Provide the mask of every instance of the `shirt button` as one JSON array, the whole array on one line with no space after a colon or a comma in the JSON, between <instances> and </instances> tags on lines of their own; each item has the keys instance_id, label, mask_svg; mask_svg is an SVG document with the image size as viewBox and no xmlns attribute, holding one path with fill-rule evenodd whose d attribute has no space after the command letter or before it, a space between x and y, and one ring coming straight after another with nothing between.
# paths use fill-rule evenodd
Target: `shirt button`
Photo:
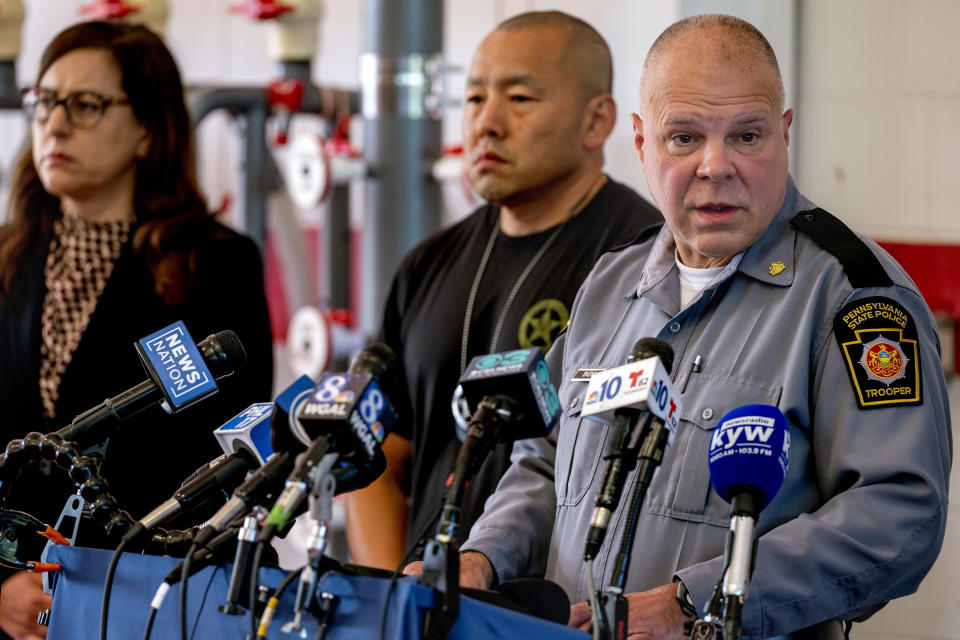
<instances>
[{"instance_id":1,"label":"shirt button","mask_svg":"<svg viewBox=\"0 0 960 640\"><path fill-rule=\"evenodd\" d=\"M681 324L676 321L672 321L668 327L668 329L671 333L675 334L679 332L681 328Z\"/></svg>"},{"instance_id":2,"label":"shirt button","mask_svg":"<svg viewBox=\"0 0 960 640\"><path fill-rule=\"evenodd\" d=\"M579 397L574 397L571 402L570 405L570 409L572 409L576 407L579 403L580 399Z\"/></svg>"},{"instance_id":3,"label":"shirt button","mask_svg":"<svg viewBox=\"0 0 960 640\"><path fill-rule=\"evenodd\" d=\"M713 417L714 413L714 412L711 408L707 408L703 410L702 414L702 418L705 420L709 420Z\"/></svg>"}]
</instances>

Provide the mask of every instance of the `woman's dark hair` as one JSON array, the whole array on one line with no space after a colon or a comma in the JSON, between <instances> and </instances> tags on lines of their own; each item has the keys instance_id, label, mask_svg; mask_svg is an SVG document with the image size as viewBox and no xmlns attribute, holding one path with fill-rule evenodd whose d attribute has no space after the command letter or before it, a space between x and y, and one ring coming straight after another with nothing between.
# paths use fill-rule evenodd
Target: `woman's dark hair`
<instances>
[{"instance_id":1,"label":"woman's dark hair","mask_svg":"<svg viewBox=\"0 0 960 640\"><path fill-rule=\"evenodd\" d=\"M177 66L169 50L156 35L143 26L114 22L95 21L76 24L59 33L44 50L37 76L38 82L54 62L69 52L79 49L108 50L120 70L122 87L129 100L135 117L146 129L150 140L147 155L137 162L134 195L134 212L138 222L133 240L133 250L142 255L153 277L156 292L169 306L181 302L193 275L192 232L212 218L200 193L196 177L192 124L184 99L183 87ZM27 144L15 164L11 178L9 223L0 228L0 304L15 293L17 276L26 257L26 248L50 233L53 222L60 216L59 200L45 191L34 165L31 146Z\"/></svg>"}]
</instances>

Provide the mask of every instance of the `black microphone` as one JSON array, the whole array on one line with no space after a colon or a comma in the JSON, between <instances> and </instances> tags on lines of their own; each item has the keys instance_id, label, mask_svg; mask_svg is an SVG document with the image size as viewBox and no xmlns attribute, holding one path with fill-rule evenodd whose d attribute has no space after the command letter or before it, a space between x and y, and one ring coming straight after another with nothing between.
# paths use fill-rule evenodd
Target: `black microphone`
<instances>
[{"instance_id":1,"label":"black microphone","mask_svg":"<svg viewBox=\"0 0 960 640\"><path fill-rule=\"evenodd\" d=\"M650 413L645 406L639 405L626 393L610 393L610 383L604 393L628 404L619 406L614 411L614 430L601 489L595 501L595 507L587 537L584 554L585 561L594 558L599 551L605 537L610 518L620 501L627 475L636 467L638 443L642 443L649 429ZM670 344L655 338L642 338L636 342L627 358L627 364L657 357L668 375L671 371L674 355ZM640 377L644 375L643 368L631 372L632 378L628 378L635 386L641 383ZM639 419L644 413L648 416L641 428L635 429Z\"/></svg>"},{"instance_id":2,"label":"black microphone","mask_svg":"<svg viewBox=\"0 0 960 640\"><path fill-rule=\"evenodd\" d=\"M455 539L459 523L459 512L466 483L477 471L497 442L505 442L548 435L559 418L560 406L555 387L550 380L549 371L541 351L537 347L474 357L459 380L467 405L475 407L468 426L466 437L458 453L452 480L446 495L436 535L451 540Z\"/></svg>"},{"instance_id":3,"label":"black microphone","mask_svg":"<svg viewBox=\"0 0 960 640\"><path fill-rule=\"evenodd\" d=\"M147 529L155 527L177 515L190 513L199 507L224 494L228 496L243 482L248 472L258 468L273 453L269 443L269 418L279 405L281 411L290 406L298 394L312 388L314 382L304 375L281 393L275 402L255 403L232 418L219 428L214 433L226 453L200 468L167 500L138 521L124 536L129 542L138 537ZM245 493L250 491L250 485L246 485Z\"/></svg>"},{"instance_id":4,"label":"black microphone","mask_svg":"<svg viewBox=\"0 0 960 640\"><path fill-rule=\"evenodd\" d=\"M81 449L102 443L117 425L139 412L159 402L168 413L174 413L217 391L214 380L232 374L246 362L246 354L236 334L229 330L219 332L194 345L181 321L137 342L136 347L150 379L145 381L75 417L71 424L56 432L66 441L75 442Z\"/></svg>"},{"instance_id":5,"label":"black microphone","mask_svg":"<svg viewBox=\"0 0 960 640\"><path fill-rule=\"evenodd\" d=\"M315 469L331 454L335 454L342 468L354 467L364 471L344 474L352 487L364 486L376 478L365 474L386 467L380 445L397 416L389 402L388 393L395 388L397 357L387 345L375 344L364 348L354 359L346 374L324 374L307 400L297 408L297 420L292 422L291 435L309 447L298 457L297 465L289 477L261 530L259 541L268 541L276 530L285 526L297 513L310 488L307 480ZM335 492L341 493L344 488L338 485ZM331 462L326 469L333 471Z\"/></svg>"},{"instance_id":6,"label":"black microphone","mask_svg":"<svg viewBox=\"0 0 960 640\"><path fill-rule=\"evenodd\" d=\"M248 450L255 458L267 460L235 489L230 499L212 516L207 525L195 537L198 546L202 547L236 520L270 495L274 495L282 488L284 480L293 468L295 453L283 450L274 451L260 429L261 425L259 419L256 424L233 424L232 420L215 432L223 447L239 452ZM314 385L308 377L302 376L277 396L269 414L270 440L274 432L288 430L297 406L306 400Z\"/></svg>"},{"instance_id":7,"label":"black microphone","mask_svg":"<svg viewBox=\"0 0 960 640\"><path fill-rule=\"evenodd\" d=\"M256 461L249 453L242 451L229 456L222 456L191 480L179 488L174 495L142 518L129 529L124 538L129 542L137 538L150 528L155 527L179 514L187 514L218 496L232 492L251 469L256 468Z\"/></svg>"}]
</instances>

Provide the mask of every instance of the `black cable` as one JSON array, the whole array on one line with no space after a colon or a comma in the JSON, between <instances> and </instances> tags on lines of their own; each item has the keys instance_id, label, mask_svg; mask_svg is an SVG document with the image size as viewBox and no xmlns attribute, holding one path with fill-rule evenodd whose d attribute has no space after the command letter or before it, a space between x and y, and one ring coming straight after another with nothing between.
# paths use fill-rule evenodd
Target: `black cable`
<instances>
[{"instance_id":1,"label":"black cable","mask_svg":"<svg viewBox=\"0 0 960 640\"><path fill-rule=\"evenodd\" d=\"M255 639L257 631L257 621L256 606L258 587L258 574L264 547L264 543L258 540L255 544L251 566L249 593L250 621L250 637Z\"/></svg>"},{"instance_id":2,"label":"black cable","mask_svg":"<svg viewBox=\"0 0 960 640\"><path fill-rule=\"evenodd\" d=\"M204 590L203 598L202 596L196 617L190 633L190 640L192 640L195 636L201 615L204 608L218 570L221 570L219 566L215 570L210 572L210 577Z\"/></svg>"},{"instance_id":3,"label":"black cable","mask_svg":"<svg viewBox=\"0 0 960 640\"><path fill-rule=\"evenodd\" d=\"M103 596L101 608L100 629L100 640L106 640L107 632L107 623L109 612L109 603L114 577L118 563L124 548L128 541L123 538L116 548L110 562L106 576Z\"/></svg>"},{"instance_id":4,"label":"black cable","mask_svg":"<svg viewBox=\"0 0 960 640\"><path fill-rule=\"evenodd\" d=\"M150 640L150 638L153 626L158 610L151 607L144 634L143 640Z\"/></svg>"},{"instance_id":5,"label":"black cable","mask_svg":"<svg viewBox=\"0 0 960 640\"><path fill-rule=\"evenodd\" d=\"M414 552L429 532L436 524L440 516L443 509L443 503L436 508L432 516L414 539L413 543L407 550L391 576L385 595L381 613L379 633L379 639L384 640L385 636L385 630L389 599L393 589L404 567L407 563Z\"/></svg>"},{"instance_id":6,"label":"black cable","mask_svg":"<svg viewBox=\"0 0 960 640\"><path fill-rule=\"evenodd\" d=\"M194 541L188 550L181 567L181 571L179 589L179 609L178 613L180 633L181 640L187 640L187 585L189 578L189 570L197 545Z\"/></svg>"},{"instance_id":7,"label":"black cable","mask_svg":"<svg viewBox=\"0 0 960 640\"><path fill-rule=\"evenodd\" d=\"M269 615L271 616L266 621L267 626L272 619L273 614L269 612L271 608L276 609L275 601L278 604L283 594L290 584L300 576L305 567L301 567L288 573L280 584L274 591L269 600L262 616L255 638L266 637L266 628L264 625L264 619Z\"/></svg>"}]
</instances>

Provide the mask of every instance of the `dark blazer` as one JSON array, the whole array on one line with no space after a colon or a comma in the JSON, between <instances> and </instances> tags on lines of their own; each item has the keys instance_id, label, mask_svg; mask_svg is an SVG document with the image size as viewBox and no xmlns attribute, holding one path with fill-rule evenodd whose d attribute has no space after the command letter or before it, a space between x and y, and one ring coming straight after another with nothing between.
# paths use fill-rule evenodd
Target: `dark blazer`
<instances>
[{"instance_id":1,"label":"dark blazer","mask_svg":"<svg viewBox=\"0 0 960 640\"><path fill-rule=\"evenodd\" d=\"M102 472L120 506L138 518L169 497L189 473L221 453L211 431L253 402L270 400L272 388L272 342L263 284L262 263L258 249L250 239L214 222L203 232L196 234L195 280L182 303L168 308L154 292L153 279L144 262L127 244L117 262L61 381L56 419L44 421L38 385L40 344L40 316L45 294L44 269L50 238L42 238L30 248L28 260L17 284L17 294L0 309L0 407L4 408L0 431L0 446L31 431L48 432L69 424L74 416L147 379L133 342L181 319L196 342L215 332L230 328L238 334L249 360L239 372L219 382L219 393L170 417L156 405L129 419L111 437ZM53 524L72 485L64 483L65 474L56 468L48 478L33 466L16 481L6 507L19 507Z\"/></svg>"}]
</instances>

